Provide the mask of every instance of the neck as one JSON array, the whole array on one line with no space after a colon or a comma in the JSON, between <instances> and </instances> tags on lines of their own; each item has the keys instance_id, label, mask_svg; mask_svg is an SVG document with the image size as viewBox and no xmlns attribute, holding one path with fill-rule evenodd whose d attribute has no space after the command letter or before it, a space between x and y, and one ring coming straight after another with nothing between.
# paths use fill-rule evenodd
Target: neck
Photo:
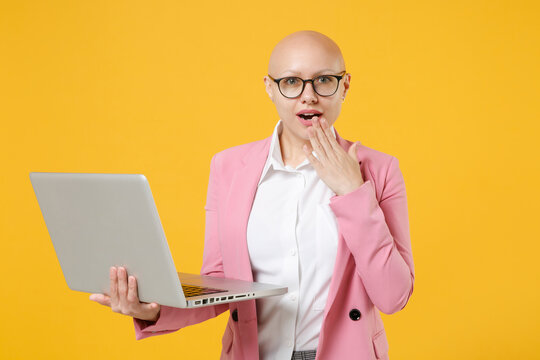
<instances>
[{"instance_id":1,"label":"neck","mask_svg":"<svg viewBox=\"0 0 540 360\"><path fill-rule=\"evenodd\" d=\"M279 139L282 157L284 165L288 165L292 167L295 167L301 163L306 159L306 156L303 149L303 144L310 146L310 141L291 136L284 128L282 132L283 133L279 134Z\"/></svg>"}]
</instances>

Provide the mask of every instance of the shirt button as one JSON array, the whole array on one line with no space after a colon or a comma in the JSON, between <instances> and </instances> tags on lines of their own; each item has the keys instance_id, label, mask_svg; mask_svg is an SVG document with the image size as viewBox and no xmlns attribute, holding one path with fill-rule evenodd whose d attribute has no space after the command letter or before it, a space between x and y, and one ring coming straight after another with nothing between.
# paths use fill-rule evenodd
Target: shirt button
<instances>
[{"instance_id":1,"label":"shirt button","mask_svg":"<svg viewBox=\"0 0 540 360\"><path fill-rule=\"evenodd\" d=\"M295 256L296 255L296 251L293 247L291 250L290 248L290 254L291 256Z\"/></svg>"},{"instance_id":2,"label":"shirt button","mask_svg":"<svg viewBox=\"0 0 540 360\"><path fill-rule=\"evenodd\" d=\"M292 347L293 344L291 340L290 339L287 343L288 347Z\"/></svg>"},{"instance_id":3,"label":"shirt button","mask_svg":"<svg viewBox=\"0 0 540 360\"><path fill-rule=\"evenodd\" d=\"M291 294L290 296L290 300L293 301L297 300L296 299L296 294Z\"/></svg>"}]
</instances>

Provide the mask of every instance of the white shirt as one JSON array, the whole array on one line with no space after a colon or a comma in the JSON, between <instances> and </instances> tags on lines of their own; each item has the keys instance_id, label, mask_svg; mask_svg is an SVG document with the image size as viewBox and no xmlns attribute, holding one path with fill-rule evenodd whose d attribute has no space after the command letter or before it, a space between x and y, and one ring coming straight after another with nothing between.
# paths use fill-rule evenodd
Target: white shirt
<instances>
[{"instance_id":1,"label":"white shirt","mask_svg":"<svg viewBox=\"0 0 540 360\"><path fill-rule=\"evenodd\" d=\"M276 296L256 300L258 321L258 335L260 359L290 359L293 350L312 350L317 348L323 315L336 256L338 235L336 218L328 205L330 197L336 195L320 178L307 158L295 168L285 166L282 159L279 138L283 125L280 119L274 130L267 160L263 169L248 222L247 241L254 281L287 286L289 292L282 296ZM332 126L332 135L336 136Z\"/></svg>"}]
</instances>

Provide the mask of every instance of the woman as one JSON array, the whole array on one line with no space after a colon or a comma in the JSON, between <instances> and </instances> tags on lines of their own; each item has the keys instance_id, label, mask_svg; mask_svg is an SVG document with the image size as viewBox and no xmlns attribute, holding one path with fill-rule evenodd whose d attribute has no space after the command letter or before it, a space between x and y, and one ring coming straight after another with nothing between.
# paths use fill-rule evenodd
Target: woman
<instances>
[{"instance_id":1,"label":"woman","mask_svg":"<svg viewBox=\"0 0 540 360\"><path fill-rule=\"evenodd\" d=\"M388 359L388 344L379 310L389 315L405 307L413 291L414 275L404 180L395 157L342 139L333 127L350 84L350 74L346 73L344 61L338 46L328 37L313 31L300 31L286 37L276 45L270 57L268 73L264 78L267 93L275 105L280 118L271 137L225 150L212 157L206 207L206 227L202 274L278 284L289 287L287 295L193 309L182 309L138 302L135 277L127 275L124 268L111 268L111 297L93 293L91 299L112 307L113 311L133 316L137 339L169 333L216 316L229 309L230 317L223 339L222 359Z\"/></svg>"}]
</instances>

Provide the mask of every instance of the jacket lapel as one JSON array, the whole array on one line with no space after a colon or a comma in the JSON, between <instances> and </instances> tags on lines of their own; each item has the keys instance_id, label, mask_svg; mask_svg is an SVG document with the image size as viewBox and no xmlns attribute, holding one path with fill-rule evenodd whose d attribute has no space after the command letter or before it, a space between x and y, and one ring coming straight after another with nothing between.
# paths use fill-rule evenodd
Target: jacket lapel
<instances>
[{"instance_id":1,"label":"jacket lapel","mask_svg":"<svg viewBox=\"0 0 540 360\"><path fill-rule=\"evenodd\" d=\"M345 271L347 266L348 260L350 253L340 232L338 227L338 243L335 263L329 289L328 296L324 312L324 318L325 318L335 299ZM349 148L353 143L349 141L340 137L336 130L336 140L345 151L348 152ZM357 156L358 158L358 151Z\"/></svg>"},{"instance_id":2,"label":"jacket lapel","mask_svg":"<svg viewBox=\"0 0 540 360\"><path fill-rule=\"evenodd\" d=\"M226 237L224 244L235 244L228 247L225 251L231 256L227 266L227 276L238 279L248 281L253 281L253 277L252 273L247 244L247 227L250 213L255 197L258 182L262 173L263 168L267 158L272 137L271 136L255 144L254 148L247 153L242 160L242 164L233 176L229 192L226 199L224 209L228 209L223 218L223 228L228 229L224 232Z\"/></svg>"},{"instance_id":3,"label":"jacket lapel","mask_svg":"<svg viewBox=\"0 0 540 360\"><path fill-rule=\"evenodd\" d=\"M236 244L225 250L231 255L227 271L227 276L242 280L253 281L253 277L247 244L247 227L250 213L254 200L258 183L268 155L272 137L270 136L255 145L253 149L246 154L242 160L242 165L236 172L233 177L225 208L229 211L223 218L225 228L227 228L226 235L228 239L223 243L230 244ZM350 254L339 232L337 254L333 274L330 285L325 313L327 313L335 298L346 267L347 258ZM343 138L335 131L337 141L346 152L353 143Z\"/></svg>"}]
</instances>

